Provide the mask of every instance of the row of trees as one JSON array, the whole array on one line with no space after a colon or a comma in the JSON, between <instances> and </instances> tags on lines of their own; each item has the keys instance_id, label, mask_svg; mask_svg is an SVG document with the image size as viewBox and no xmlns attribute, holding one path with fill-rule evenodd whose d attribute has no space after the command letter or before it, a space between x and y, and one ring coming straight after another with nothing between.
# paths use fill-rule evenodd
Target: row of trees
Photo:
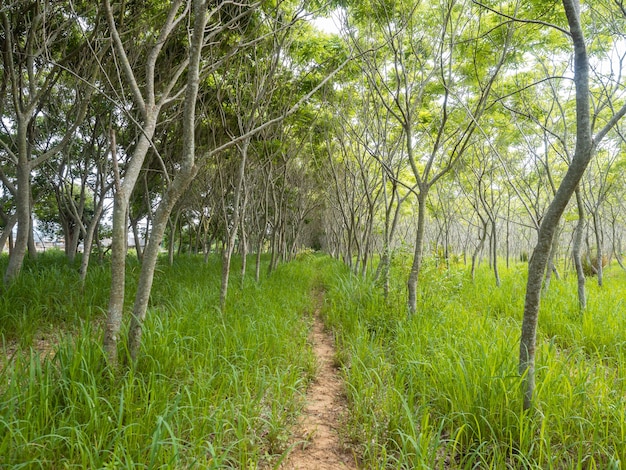
<instances>
[{"instance_id":1,"label":"row of trees","mask_svg":"<svg viewBox=\"0 0 626 470\"><path fill-rule=\"evenodd\" d=\"M2 246L9 240L10 256L4 283L18 276L27 252L35 255L35 219L39 228L59 224L71 262L82 241L81 276L86 276L92 246L100 247L106 224L110 224L112 282L104 345L112 363L116 363L124 305L125 264L129 229L142 265L128 339L131 360L137 356L157 258L165 240L171 261L176 248L206 253L218 247L223 257L221 308L226 306L232 255L239 249L246 274L246 253L255 251L257 280L262 251L271 251L270 270L305 246L321 248L342 257L355 273L364 274L373 262L386 292L391 257L399 247L409 248L413 260L406 282L409 314L417 314L419 276L426 245L445 261L459 255L474 266L487 255L499 284L498 259L530 258L519 372L528 377L527 406L532 395L536 325L541 289L558 270L557 258L572 258L578 274L580 306L585 307L583 262L585 250L601 260L607 252L619 260L624 229L620 117L624 114L622 77L624 8L620 0L548 2L445 0L434 2L378 0L319 3L290 0L246 1L175 0L171 2L102 2L19 0L0 6L2 52L0 161ZM332 11L341 26L332 36L316 31L305 19ZM602 283L602 262L591 263Z\"/></svg>"},{"instance_id":2,"label":"row of trees","mask_svg":"<svg viewBox=\"0 0 626 470\"><path fill-rule=\"evenodd\" d=\"M315 108L308 104L310 97L329 82L335 69L340 68L341 54L332 54L333 39L314 37L312 27L304 20L308 6L295 1L237 2L194 1L97 3L23 0L3 5L0 10L3 67L0 76L2 126L1 155L3 246L9 241L10 255L4 278L6 284L18 276L27 253L35 257L35 214L39 229L56 225L62 230L67 255L71 262L82 240L81 276L86 276L92 244L101 242L104 226L110 223L112 283L104 343L111 362L115 364L124 306L125 265L129 227L134 235L142 267L131 319L129 350L133 360L137 354L157 257L168 227L172 255L174 238L185 229L194 247L208 253L212 245L221 246L224 259L221 304L225 307L232 255L237 245L244 255L251 246L272 252L272 266L291 256L315 234L307 230L311 213L318 207L307 155L311 153L310 123L315 120Z\"/></svg>"},{"instance_id":3,"label":"row of trees","mask_svg":"<svg viewBox=\"0 0 626 470\"><path fill-rule=\"evenodd\" d=\"M341 85L344 98L335 108L337 133L329 144L328 156L334 184L329 197L335 227L330 244L358 272L363 272L374 246L382 255L378 275L386 276L390 247L401 224L398 214L406 209L414 215L413 240L399 239L412 247L412 266L408 276L408 311L417 313L417 286L428 227L435 254L447 259L453 251L467 257L471 251L472 267L486 246L497 285L499 254L529 257L529 271L520 349L520 373L526 377L525 406L530 407L534 386L534 360L540 293L556 270L555 257L560 253L572 254L578 278L580 307L586 307L583 247L587 246L588 263L602 284L602 261L607 249L621 262L620 246L625 226L621 204L625 188L621 179L623 136L619 122L626 111L621 71L626 52L623 48L624 7L616 1L580 5L578 1L563 1L561 6L539 2L389 2L377 1L347 3L343 23L343 36L349 48L362 54L358 64L362 75ZM380 233L376 244L371 241L374 232Z\"/></svg>"}]
</instances>

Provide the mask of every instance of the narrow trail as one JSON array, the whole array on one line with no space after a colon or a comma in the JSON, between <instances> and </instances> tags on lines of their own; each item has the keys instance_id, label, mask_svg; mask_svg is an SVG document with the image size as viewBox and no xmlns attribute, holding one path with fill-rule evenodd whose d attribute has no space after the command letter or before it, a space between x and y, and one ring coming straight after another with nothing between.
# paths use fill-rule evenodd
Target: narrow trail
<instances>
[{"instance_id":1,"label":"narrow trail","mask_svg":"<svg viewBox=\"0 0 626 470\"><path fill-rule=\"evenodd\" d=\"M306 398L306 405L296 430L296 444L285 462L279 467L284 470L356 470L357 468L354 455L342 444L338 431L343 417L347 412L347 406L342 387L342 380L334 364L335 347L332 335L326 332L319 314L319 305L315 311L314 322L310 337L318 364L317 376L310 386ZM321 295L317 305L321 304Z\"/></svg>"}]
</instances>

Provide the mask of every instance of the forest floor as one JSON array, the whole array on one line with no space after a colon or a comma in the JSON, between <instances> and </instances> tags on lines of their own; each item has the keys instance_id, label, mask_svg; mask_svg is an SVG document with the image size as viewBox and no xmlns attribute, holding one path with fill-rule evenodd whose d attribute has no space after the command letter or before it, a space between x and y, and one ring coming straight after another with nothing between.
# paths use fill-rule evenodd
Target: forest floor
<instances>
[{"instance_id":1,"label":"forest floor","mask_svg":"<svg viewBox=\"0 0 626 470\"><path fill-rule=\"evenodd\" d=\"M323 293L316 294L316 304L313 327L311 331L310 338L318 365L317 375L307 391L305 408L296 429L293 448L286 461L280 468L286 470L324 470L357 469L356 458L350 450L342 441L339 431L341 424L347 413L347 404L343 387L343 382L335 365L335 348L332 334L326 331L320 315Z\"/></svg>"}]
</instances>

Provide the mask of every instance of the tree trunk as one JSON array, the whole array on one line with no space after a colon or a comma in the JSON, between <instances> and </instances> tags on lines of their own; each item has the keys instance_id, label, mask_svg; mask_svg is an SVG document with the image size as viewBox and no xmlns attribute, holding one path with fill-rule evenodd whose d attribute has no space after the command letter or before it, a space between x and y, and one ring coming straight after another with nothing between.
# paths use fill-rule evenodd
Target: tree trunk
<instances>
[{"instance_id":1,"label":"tree trunk","mask_svg":"<svg viewBox=\"0 0 626 470\"><path fill-rule=\"evenodd\" d=\"M415 315L417 308L417 290L422 259L425 221L426 201L428 190L426 189L421 189L417 197L418 207L418 222L417 227L413 261L408 280L408 311L410 316Z\"/></svg>"},{"instance_id":2,"label":"tree trunk","mask_svg":"<svg viewBox=\"0 0 626 470\"><path fill-rule=\"evenodd\" d=\"M34 224L32 214L32 199L30 202L30 208L29 210L31 214L30 219L29 225L28 242L28 249L27 249L30 259L37 259L37 253L34 234ZM30 187L30 181L29 184Z\"/></svg>"},{"instance_id":3,"label":"tree trunk","mask_svg":"<svg viewBox=\"0 0 626 470\"><path fill-rule=\"evenodd\" d=\"M585 222L585 212L580 187L575 190L578 213L578 221L575 229L572 253L573 260L577 276L577 282L578 302L580 311L586 310L586 299L585 284L586 280L583 268L581 251L583 234Z\"/></svg>"},{"instance_id":4,"label":"tree trunk","mask_svg":"<svg viewBox=\"0 0 626 470\"><path fill-rule=\"evenodd\" d=\"M233 247L232 248L229 243L224 250L222 258L222 271L221 276L220 299L220 307L222 311L225 309L227 295L228 293L228 288Z\"/></svg>"},{"instance_id":5,"label":"tree trunk","mask_svg":"<svg viewBox=\"0 0 626 470\"><path fill-rule=\"evenodd\" d=\"M240 219L243 217L241 199L244 188L245 169L247 164L248 148L250 140L246 139L241 144L240 150L241 156L241 161L239 166L235 188L233 206L233 214L232 227L228 236L227 244L223 258L222 279L220 291L220 306L222 310L225 308L230 272L230 266L237 236L238 231L240 228Z\"/></svg>"},{"instance_id":6,"label":"tree trunk","mask_svg":"<svg viewBox=\"0 0 626 470\"><path fill-rule=\"evenodd\" d=\"M138 224L138 219L131 218L130 223L133 235L133 239L135 244L136 255L140 263L142 262L143 258L143 251L141 245L141 238L139 233Z\"/></svg>"},{"instance_id":7,"label":"tree trunk","mask_svg":"<svg viewBox=\"0 0 626 470\"><path fill-rule=\"evenodd\" d=\"M103 347L111 364L118 365L117 348L123 315L125 291L125 268L127 249L127 196L120 190L115 193L113 206L111 258L111 283L108 310Z\"/></svg>"},{"instance_id":8,"label":"tree trunk","mask_svg":"<svg viewBox=\"0 0 626 470\"><path fill-rule=\"evenodd\" d=\"M168 220L168 225L170 229L170 237L168 247L168 262L171 267L173 265L174 257L176 234L178 225L179 215L178 211L172 221L171 214Z\"/></svg>"},{"instance_id":9,"label":"tree trunk","mask_svg":"<svg viewBox=\"0 0 626 470\"><path fill-rule=\"evenodd\" d=\"M26 253L30 234L31 214L31 191L30 187L31 181L31 173L28 158L27 124L23 118L18 120L17 132L18 154L19 162L16 169L16 210L17 232L15 239L13 248L10 253L8 265L5 272L4 281L5 285L9 283L18 276L21 270Z\"/></svg>"},{"instance_id":10,"label":"tree trunk","mask_svg":"<svg viewBox=\"0 0 626 470\"><path fill-rule=\"evenodd\" d=\"M560 230L559 232L558 226L550 248L548 259L548 263L545 275L544 286L543 288L546 293L548 291L551 283L551 279L553 274L559 280L559 275L554 260L557 252L559 239L560 235L559 236Z\"/></svg>"},{"instance_id":11,"label":"tree trunk","mask_svg":"<svg viewBox=\"0 0 626 470\"><path fill-rule=\"evenodd\" d=\"M580 6L577 0L563 0L574 46L574 79L576 90L576 146L574 156L562 181L544 216L538 232L538 239L529 263L520 346L519 372L524 378L523 396L525 409L531 408L535 385L535 359L537 326L542 282L552 241L559 221L572 195L576 189L593 154L594 144L591 135L589 97L589 66L584 37L580 22Z\"/></svg>"},{"instance_id":12,"label":"tree trunk","mask_svg":"<svg viewBox=\"0 0 626 470\"><path fill-rule=\"evenodd\" d=\"M598 286L603 287L603 256L602 229L599 220L598 210L597 207L593 213L593 220L595 239L596 239L597 265L596 263L597 270L596 270Z\"/></svg>"},{"instance_id":13,"label":"tree trunk","mask_svg":"<svg viewBox=\"0 0 626 470\"><path fill-rule=\"evenodd\" d=\"M93 242L95 232L98 225L99 224L103 209L103 197L96 207L93 217L86 231L83 244L83 254L79 271L81 283L84 286L88 269L91 253L91 249Z\"/></svg>"},{"instance_id":14,"label":"tree trunk","mask_svg":"<svg viewBox=\"0 0 626 470\"><path fill-rule=\"evenodd\" d=\"M156 125L158 110L154 109L149 115L142 134L136 146L122 183L120 177L117 159L115 134L111 131L110 143L111 147L111 155L115 177L115 190L112 223L111 268L111 286L103 346L111 365L116 366L118 362L117 348L123 315L125 292L125 274L127 250L128 224L128 213L130 197L149 147Z\"/></svg>"},{"instance_id":15,"label":"tree trunk","mask_svg":"<svg viewBox=\"0 0 626 470\"><path fill-rule=\"evenodd\" d=\"M259 236L259 239L257 245L256 259L255 266L255 282L258 284L260 280L260 274L261 256L263 240L263 236Z\"/></svg>"},{"instance_id":16,"label":"tree trunk","mask_svg":"<svg viewBox=\"0 0 626 470\"><path fill-rule=\"evenodd\" d=\"M0 253L2 253L7 242L11 236L14 227L17 221L17 217L15 213L8 218L5 228L0 238ZM8 251L11 251L10 247Z\"/></svg>"},{"instance_id":17,"label":"tree trunk","mask_svg":"<svg viewBox=\"0 0 626 470\"><path fill-rule=\"evenodd\" d=\"M151 233L144 251L144 256L133 311L129 333L129 350L132 362L136 360L141 344L143 325L145 318L160 246L171 213L176 203L197 173L199 168L195 163L195 109L199 83L199 77L200 59L204 37L204 32L207 20L207 6L204 0L194 0L193 5L194 22L193 33L190 46L188 76L183 115L183 161L179 172L174 179L160 202L155 214Z\"/></svg>"}]
</instances>

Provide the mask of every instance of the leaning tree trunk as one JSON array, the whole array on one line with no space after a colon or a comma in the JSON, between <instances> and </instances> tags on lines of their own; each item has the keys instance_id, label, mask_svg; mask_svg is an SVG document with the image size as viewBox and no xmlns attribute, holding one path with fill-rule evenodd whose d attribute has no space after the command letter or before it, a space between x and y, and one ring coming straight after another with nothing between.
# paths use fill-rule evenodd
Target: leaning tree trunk
<instances>
[{"instance_id":1,"label":"leaning tree trunk","mask_svg":"<svg viewBox=\"0 0 626 470\"><path fill-rule=\"evenodd\" d=\"M116 366L118 362L117 350L123 315L125 292L125 283L128 227L128 212L131 194L139 175L141 167L150 146L150 142L155 130L158 111L156 108L148 117L142 134L134 151L123 182L121 182L117 160L115 133L111 131L110 143L112 160L115 177L115 188L112 223L111 268L111 286L103 346L111 365Z\"/></svg>"},{"instance_id":2,"label":"leaning tree trunk","mask_svg":"<svg viewBox=\"0 0 626 470\"><path fill-rule=\"evenodd\" d=\"M532 405L535 386L535 359L537 326L542 282L552 242L557 226L570 199L577 187L585 171L592 156L595 143L591 135L589 95L589 66L584 37L580 21L580 6L577 0L562 0L565 10L574 46L574 79L576 91L576 146L574 156L565 175L546 212L538 231L538 239L529 263L520 346L519 374L524 378L523 396L524 409L529 409ZM623 108L596 138L602 138L608 130L607 126L615 123L622 111L626 112Z\"/></svg>"}]
</instances>

